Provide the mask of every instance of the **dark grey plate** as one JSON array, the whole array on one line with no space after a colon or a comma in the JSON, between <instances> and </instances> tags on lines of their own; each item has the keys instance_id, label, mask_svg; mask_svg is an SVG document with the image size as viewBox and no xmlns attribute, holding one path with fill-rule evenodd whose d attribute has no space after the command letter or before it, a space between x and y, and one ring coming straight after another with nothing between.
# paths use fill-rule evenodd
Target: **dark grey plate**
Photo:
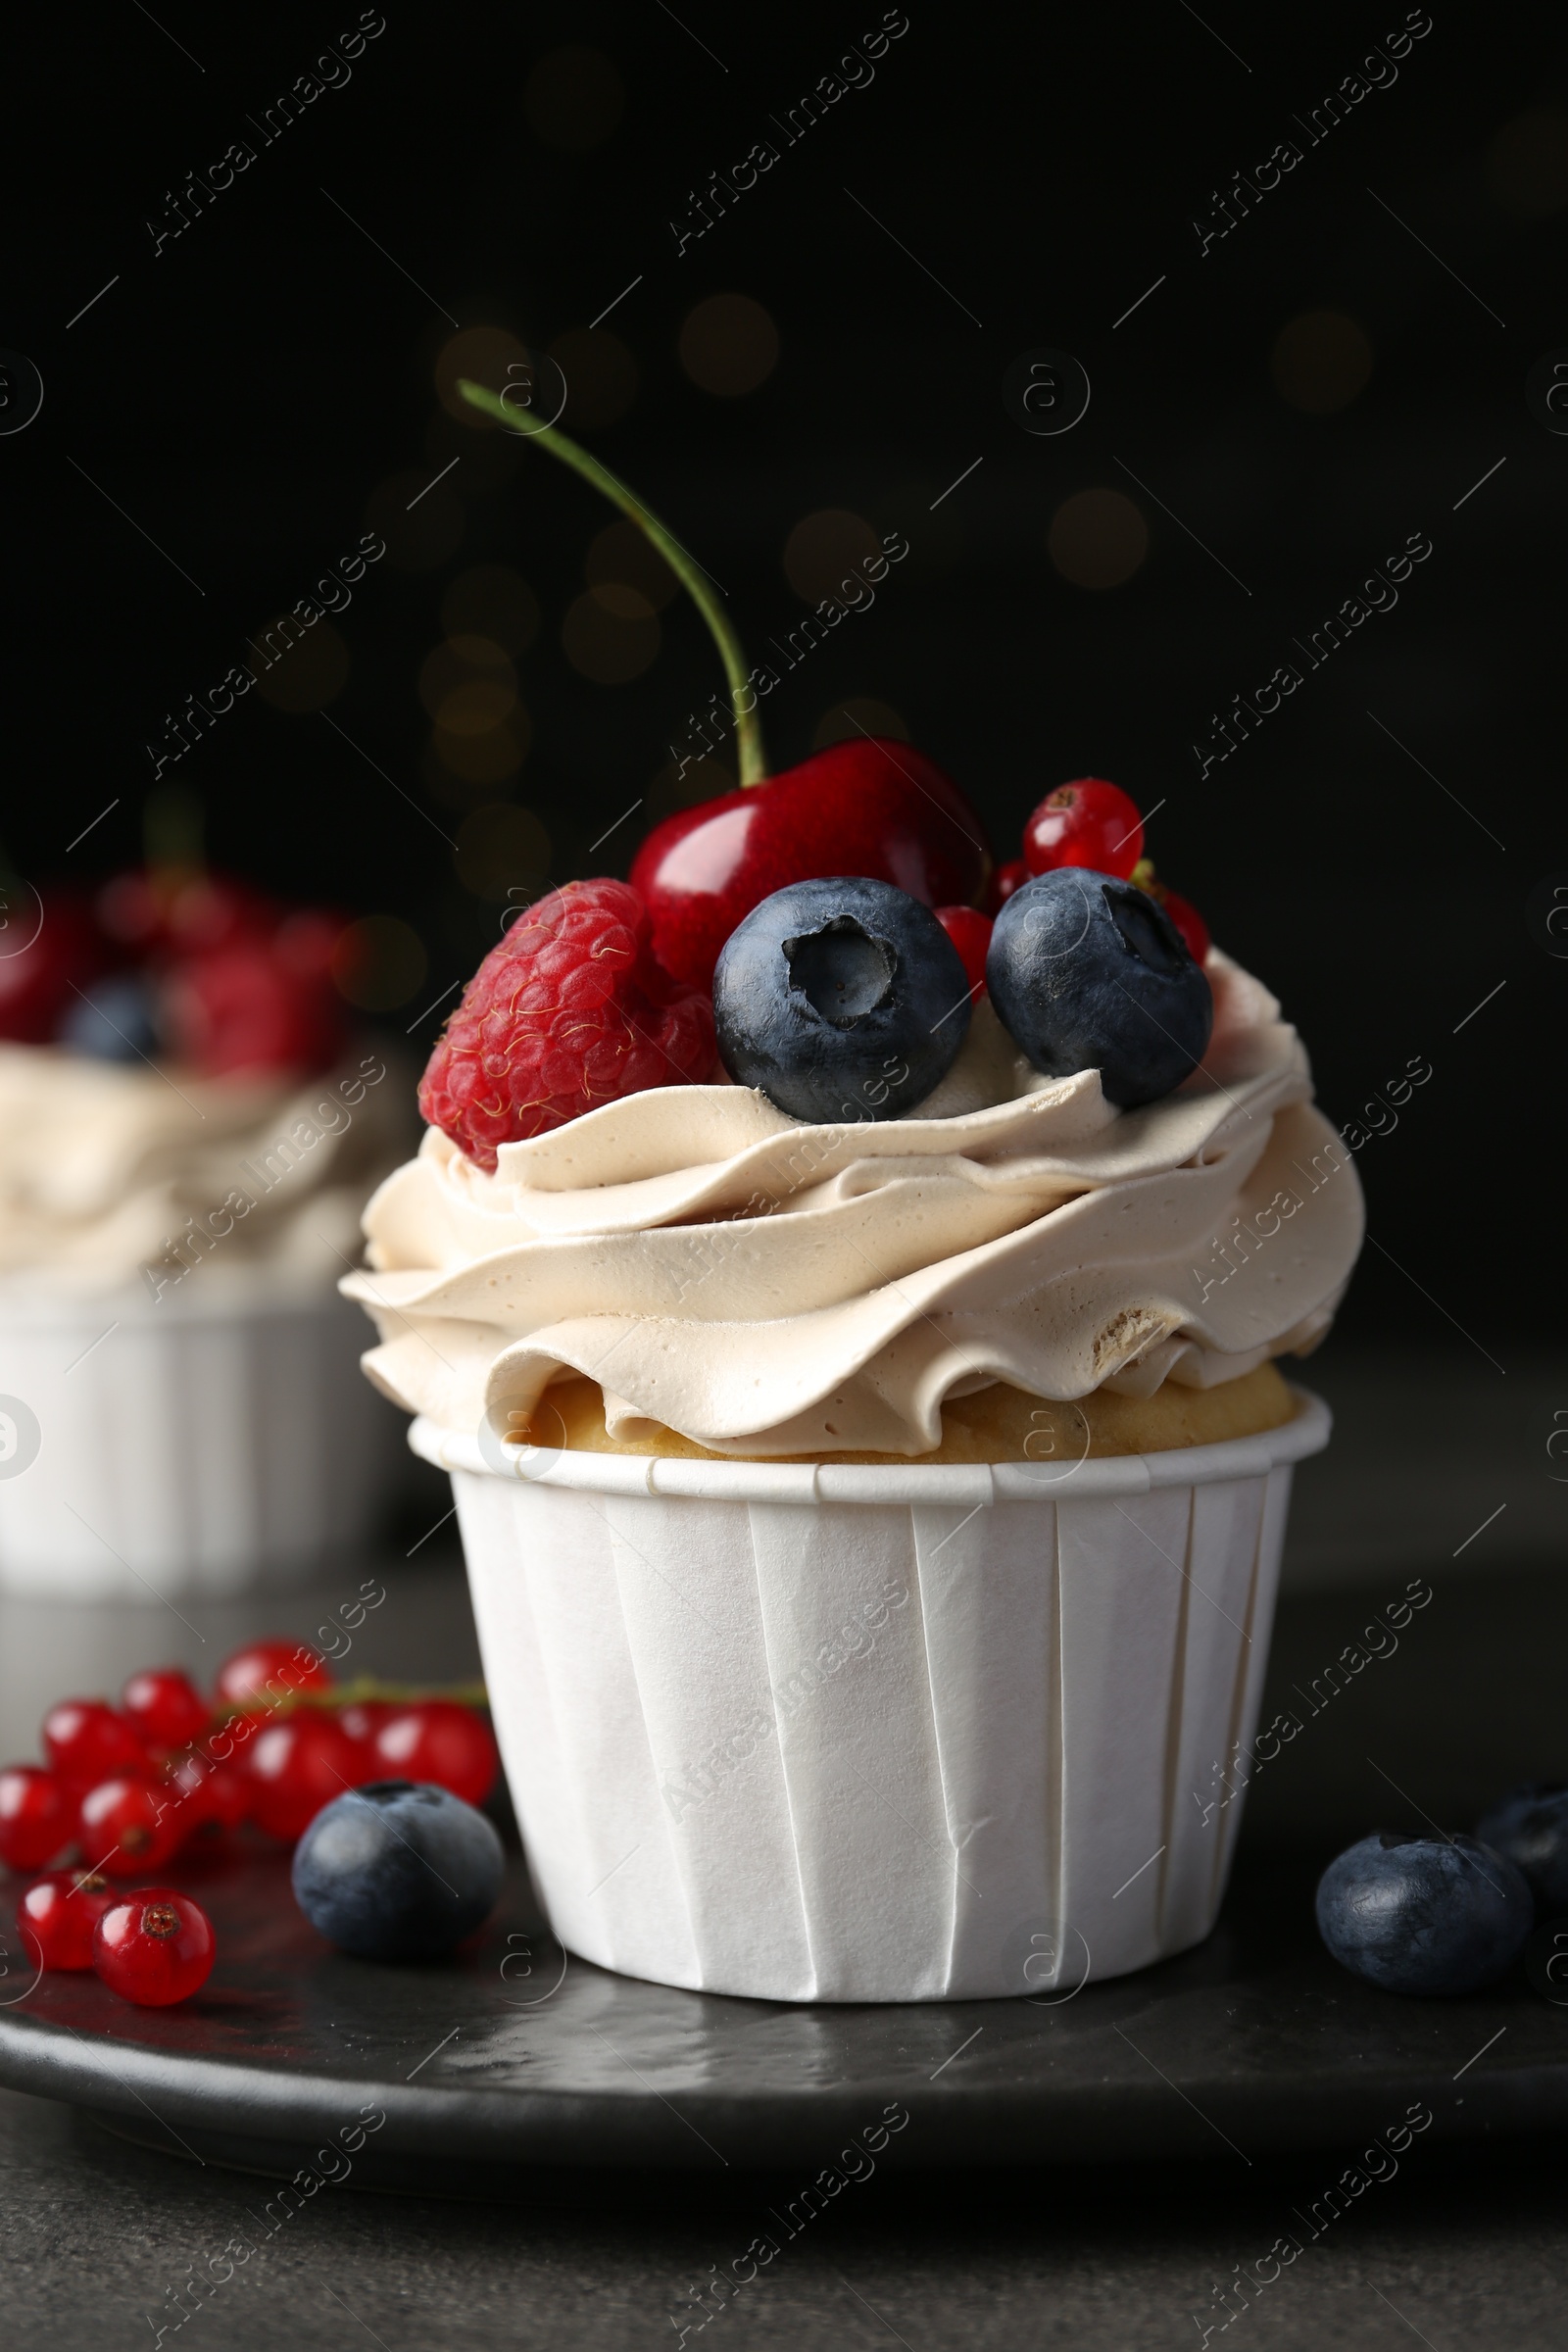
<instances>
[{"instance_id":1,"label":"dark grey plate","mask_svg":"<svg viewBox=\"0 0 1568 2352\"><path fill-rule=\"evenodd\" d=\"M1370 2139L1425 2112L1431 2139L1491 2135L1568 2124L1568 2015L1532 1991L1521 1971L1494 1992L1451 2002L1411 2002L1373 1992L1343 1974L1319 1948L1311 1923L1312 1867L1244 1861L1217 1931L1184 1958L1058 2000L805 2008L680 1991L610 1974L568 1956L538 1925L524 1871L514 1864L493 1925L469 1953L438 1967L381 1967L337 1956L314 1936L291 1901L286 1859L267 1855L189 1879L217 1925L220 1961L201 1995L170 2011L130 2009L90 1976L49 1975L29 1992L12 1957L10 2005L0 2009L0 2082L88 2108L116 2130L164 2149L270 2173L325 2172L332 2148L349 2150L357 2183L459 2195L508 2195L548 2166L818 2173L856 2169L856 2144L884 2166L944 2167L1189 2156L1238 2166L1270 2151Z\"/></svg>"}]
</instances>

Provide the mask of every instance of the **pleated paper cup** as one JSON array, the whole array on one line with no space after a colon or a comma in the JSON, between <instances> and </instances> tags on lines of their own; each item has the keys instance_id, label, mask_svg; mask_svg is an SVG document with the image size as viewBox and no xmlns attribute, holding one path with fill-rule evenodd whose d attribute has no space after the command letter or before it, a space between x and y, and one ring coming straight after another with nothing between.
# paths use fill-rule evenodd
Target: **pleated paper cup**
<instances>
[{"instance_id":1,"label":"pleated paper cup","mask_svg":"<svg viewBox=\"0 0 1568 2352\"><path fill-rule=\"evenodd\" d=\"M304 1578L330 1553L365 1543L399 1477L399 1419L357 1369L364 1343L363 1314L334 1294L263 1268L207 1273L189 1297L153 1300L141 1287L75 1295L17 1285L0 1290L0 1591L69 1600L226 1595Z\"/></svg>"},{"instance_id":2,"label":"pleated paper cup","mask_svg":"<svg viewBox=\"0 0 1568 2352\"><path fill-rule=\"evenodd\" d=\"M1223 1892L1242 1805L1215 1803L1216 1774L1253 1735L1269 1640L1293 1464L1327 1443L1328 1408L1299 1391L1293 1421L1246 1441L1064 1464L856 1466L717 1462L567 1451L519 1455L416 1422L415 1450L451 1470L496 1729L535 1879L555 1931L567 1949L608 1968L683 1987L789 2001L914 2001L1066 1993L1189 1948L1210 1933Z\"/></svg>"}]
</instances>

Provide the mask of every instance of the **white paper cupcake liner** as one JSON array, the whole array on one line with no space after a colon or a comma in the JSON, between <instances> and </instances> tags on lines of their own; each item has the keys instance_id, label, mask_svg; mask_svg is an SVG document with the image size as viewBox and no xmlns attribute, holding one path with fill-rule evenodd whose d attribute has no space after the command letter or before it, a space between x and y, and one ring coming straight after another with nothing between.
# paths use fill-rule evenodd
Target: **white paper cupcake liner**
<instances>
[{"instance_id":1,"label":"white paper cupcake liner","mask_svg":"<svg viewBox=\"0 0 1568 2352\"><path fill-rule=\"evenodd\" d=\"M139 1289L47 1296L20 1285L0 1293L0 1590L56 1599L227 1594L303 1576L331 1550L365 1542L398 1471L398 1417L357 1369L365 1342L363 1314L338 1297L257 1268L229 1274L190 1299L153 1299Z\"/></svg>"},{"instance_id":2,"label":"white paper cupcake liner","mask_svg":"<svg viewBox=\"0 0 1568 2352\"><path fill-rule=\"evenodd\" d=\"M537 1885L563 1943L604 1967L687 1987L791 2001L898 2001L1064 1994L1190 1947L1212 1928L1242 1809L1212 1805L1216 1770L1252 1738L1266 1658L1293 1463L1327 1443L1328 1408L1302 1392L1286 1427L1246 1441L1071 1465L873 1466L707 1462L573 1452L528 1456L508 1476L498 1447L416 1422L414 1448L452 1472L495 1726Z\"/></svg>"}]
</instances>

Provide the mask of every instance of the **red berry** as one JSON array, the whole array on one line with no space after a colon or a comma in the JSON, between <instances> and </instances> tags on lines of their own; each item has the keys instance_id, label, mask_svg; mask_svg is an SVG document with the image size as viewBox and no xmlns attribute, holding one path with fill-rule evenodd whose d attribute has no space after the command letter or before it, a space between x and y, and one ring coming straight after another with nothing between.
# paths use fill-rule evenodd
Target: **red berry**
<instances>
[{"instance_id":1,"label":"red berry","mask_svg":"<svg viewBox=\"0 0 1568 2352\"><path fill-rule=\"evenodd\" d=\"M369 1778L368 1752L349 1738L331 1714L316 1708L304 1708L259 1732L247 1750L246 1767L253 1818L268 1835L290 1843L299 1838L321 1807Z\"/></svg>"},{"instance_id":2,"label":"red berry","mask_svg":"<svg viewBox=\"0 0 1568 2352\"><path fill-rule=\"evenodd\" d=\"M220 1670L217 1685L218 1700L232 1706L277 1699L288 1692L330 1689L333 1675L325 1661L308 1645L281 1640L263 1640L249 1643L231 1655Z\"/></svg>"},{"instance_id":3,"label":"red berry","mask_svg":"<svg viewBox=\"0 0 1568 2352\"><path fill-rule=\"evenodd\" d=\"M175 1851L180 1836L178 1813L167 1788L145 1774L122 1774L107 1778L81 1797L78 1836L89 1868L116 1878L131 1878L158 1868Z\"/></svg>"},{"instance_id":4,"label":"red berry","mask_svg":"<svg viewBox=\"0 0 1568 2352\"><path fill-rule=\"evenodd\" d=\"M984 910L993 919L1011 895L1031 878L1029 870L1021 858L1003 864L994 870L985 897Z\"/></svg>"},{"instance_id":5,"label":"red berry","mask_svg":"<svg viewBox=\"0 0 1568 2352\"><path fill-rule=\"evenodd\" d=\"M1098 778L1083 778L1054 789L1037 808L1023 828L1024 861L1032 875L1062 866L1079 866L1127 879L1143 855L1143 824L1135 803L1115 785Z\"/></svg>"},{"instance_id":6,"label":"red berry","mask_svg":"<svg viewBox=\"0 0 1568 2352\"><path fill-rule=\"evenodd\" d=\"M144 1771L147 1761L146 1748L131 1724L100 1698L64 1699L49 1710L42 1723L42 1742L50 1765L67 1788L80 1791L121 1771Z\"/></svg>"},{"instance_id":7,"label":"red berry","mask_svg":"<svg viewBox=\"0 0 1568 2352\"><path fill-rule=\"evenodd\" d=\"M654 1088L706 1081L716 1055L710 997L667 977L652 956L648 915L635 890L616 880L574 882L549 894L521 914L472 977L430 1059L419 1088L420 1113L484 1169L496 1168L498 1146L549 1132L600 1104Z\"/></svg>"},{"instance_id":8,"label":"red berry","mask_svg":"<svg viewBox=\"0 0 1568 2352\"><path fill-rule=\"evenodd\" d=\"M473 1806L481 1804L494 1786L499 1769L499 1754L490 1728L470 1709L451 1700L429 1699L393 1711L374 1739L375 1777L438 1784Z\"/></svg>"},{"instance_id":9,"label":"red berry","mask_svg":"<svg viewBox=\"0 0 1568 2352\"><path fill-rule=\"evenodd\" d=\"M101 1916L119 1899L106 1879L98 1873L70 1871L52 1872L26 1887L18 1906L17 1925L25 1950L35 1967L65 1970L85 1970L92 1967L94 1931Z\"/></svg>"},{"instance_id":10,"label":"red berry","mask_svg":"<svg viewBox=\"0 0 1568 2352\"><path fill-rule=\"evenodd\" d=\"M1195 960L1201 966L1208 955L1211 943L1208 929L1200 913L1189 902L1160 884L1155 884L1154 894L1182 936Z\"/></svg>"},{"instance_id":11,"label":"red berry","mask_svg":"<svg viewBox=\"0 0 1568 2352\"><path fill-rule=\"evenodd\" d=\"M32 1871L41 1868L75 1836L75 1807L74 1799L52 1772L24 1762L0 1769L0 1860L15 1871Z\"/></svg>"},{"instance_id":12,"label":"red berry","mask_svg":"<svg viewBox=\"0 0 1568 2352\"><path fill-rule=\"evenodd\" d=\"M971 1000L976 1000L985 990L985 966L993 926L992 918L976 909L964 906L943 906L934 910L937 919L956 949L970 983Z\"/></svg>"},{"instance_id":13,"label":"red berry","mask_svg":"<svg viewBox=\"0 0 1568 2352\"><path fill-rule=\"evenodd\" d=\"M181 1748L201 1734L210 1720L211 1711L182 1670L175 1668L146 1669L130 1676L122 1691L122 1711L147 1747L164 1750Z\"/></svg>"},{"instance_id":14,"label":"red berry","mask_svg":"<svg viewBox=\"0 0 1568 2352\"><path fill-rule=\"evenodd\" d=\"M216 1954L216 1940L210 1919L192 1898L172 1889L152 1887L123 1896L105 1912L95 1931L92 1964L102 1981L122 1997L140 2006L164 2006L185 1999L208 1980Z\"/></svg>"},{"instance_id":15,"label":"red berry","mask_svg":"<svg viewBox=\"0 0 1568 2352\"><path fill-rule=\"evenodd\" d=\"M369 1750L382 1724L399 1711L398 1705L392 1701L369 1699L349 1702L338 1710L338 1720L341 1727L354 1741Z\"/></svg>"},{"instance_id":16,"label":"red berry","mask_svg":"<svg viewBox=\"0 0 1568 2352\"><path fill-rule=\"evenodd\" d=\"M205 1077L227 1076L243 1072L317 1071L328 1066L342 1049L342 1007L327 974L299 969L297 961L272 938L242 931L222 944L182 959L171 968L166 998L170 1030L178 1056Z\"/></svg>"},{"instance_id":17,"label":"red berry","mask_svg":"<svg viewBox=\"0 0 1568 2352\"><path fill-rule=\"evenodd\" d=\"M6 953L0 955L0 1039L42 1045L53 1039L61 1017L79 1002L74 990L85 990L102 971L108 958L87 904L73 892L47 891L39 895L12 885L4 909Z\"/></svg>"},{"instance_id":18,"label":"red berry","mask_svg":"<svg viewBox=\"0 0 1568 2352\"><path fill-rule=\"evenodd\" d=\"M188 1750L169 1763L166 1778L171 1791L169 1816L178 1851L197 1838L209 1846L240 1825L249 1810L250 1795L244 1775L234 1762L217 1762L198 1752Z\"/></svg>"}]
</instances>

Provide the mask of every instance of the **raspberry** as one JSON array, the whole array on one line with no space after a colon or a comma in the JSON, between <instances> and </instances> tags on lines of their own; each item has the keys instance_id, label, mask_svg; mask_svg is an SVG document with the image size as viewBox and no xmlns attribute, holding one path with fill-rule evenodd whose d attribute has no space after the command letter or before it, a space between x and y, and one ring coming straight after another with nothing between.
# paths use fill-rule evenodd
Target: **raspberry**
<instances>
[{"instance_id":1,"label":"raspberry","mask_svg":"<svg viewBox=\"0 0 1568 2352\"><path fill-rule=\"evenodd\" d=\"M549 1132L602 1103L659 1087L706 1080L716 1055L710 997L668 978L653 958L649 916L635 890L616 880L598 879L567 884L527 908L481 963L431 1056L419 1089L420 1113L484 1169L495 1170L499 1146Z\"/></svg>"}]
</instances>

